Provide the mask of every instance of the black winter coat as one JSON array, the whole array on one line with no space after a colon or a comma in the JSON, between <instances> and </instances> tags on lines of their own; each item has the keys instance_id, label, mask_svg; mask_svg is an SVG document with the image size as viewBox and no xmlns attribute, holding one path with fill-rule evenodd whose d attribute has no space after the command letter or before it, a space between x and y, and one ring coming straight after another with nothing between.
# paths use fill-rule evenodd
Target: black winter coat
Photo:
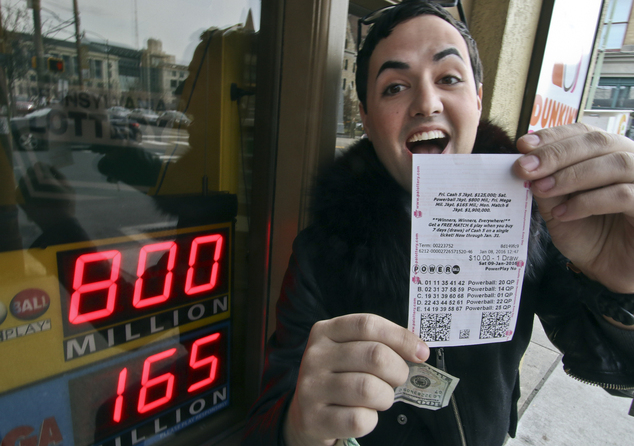
<instances>
[{"instance_id":1,"label":"black winter coat","mask_svg":"<svg viewBox=\"0 0 634 446\"><path fill-rule=\"evenodd\" d=\"M283 445L282 424L295 387L301 359L312 325L317 321L351 313L364 312L378 314L403 326L407 326L410 235L409 194L400 187L379 161L368 139L358 142L320 176L316 183L312 224L298 235L277 306L277 330L268 343L262 394L252 409L244 438L244 445ZM564 354L564 366L569 373L581 379L615 387L634 387L634 360L613 347L600 330L596 319L583 302L596 293L583 286L566 267L566 260L551 243L540 217L534 208L528 262L515 334L511 341L484 345L432 349L429 364L445 369L460 380L451 405L436 411L418 409L403 403L395 403L388 411L380 412L378 426L372 433L358 440L361 445L468 445L493 446L502 444L507 433L514 435L517 423L517 401L519 397L519 363L530 341L534 313L539 315L551 339ZM498 127L482 122L473 153L516 153L513 142Z\"/></svg>"}]
</instances>

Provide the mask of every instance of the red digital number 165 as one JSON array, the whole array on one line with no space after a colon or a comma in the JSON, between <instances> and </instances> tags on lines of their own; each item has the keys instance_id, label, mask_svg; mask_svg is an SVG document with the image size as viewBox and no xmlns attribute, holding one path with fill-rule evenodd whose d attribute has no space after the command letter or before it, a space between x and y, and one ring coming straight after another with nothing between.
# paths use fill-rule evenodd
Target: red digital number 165
<instances>
[{"instance_id":1,"label":"red digital number 165","mask_svg":"<svg viewBox=\"0 0 634 446\"><path fill-rule=\"evenodd\" d=\"M143 414L151 410L166 404L174 397L175 375L169 372L151 378L153 364L175 359L176 347L157 353L146 358L143 365L137 408L138 414ZM199 354L200 349L207 345L219 340L221 333L214 333L197 340L193 343L189 361L189 369L199 369L203 367L208 367L209 373L204 373L206 377L190 385L187 390L192 393L212 383L216 379L218 368L218 357L214 355L201 358ZM117 393L112 420L117 423L121 421L123 412L124 400L124 393L127 380L128 368L124 367L119 373L117 387ZM153 401L148 401L148 394L154 386L163 386L165 390L162 396L154 396Z\"/></svg>"}]
</instances>

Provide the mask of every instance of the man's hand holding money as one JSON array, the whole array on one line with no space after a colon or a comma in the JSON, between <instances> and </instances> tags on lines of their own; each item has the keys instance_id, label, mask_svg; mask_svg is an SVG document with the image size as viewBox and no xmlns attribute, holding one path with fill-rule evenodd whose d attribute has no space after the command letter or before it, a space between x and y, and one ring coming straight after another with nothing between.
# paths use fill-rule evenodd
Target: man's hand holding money
<instances>
[{"instance_id":1,"label":"man's hand holding money","mask_svg":"<svg viewBox=\"0 0 634 446\"><path fill-rule=\"evenodd\" d=\"M284 429L285 442L290 446L307 445L331 446L340 438L360 437L372 431L378 420L377 411L387 410L394 403L394 388L403 384L409 377L409 368L407 362L420 363L428 360L429 352L427 345L411 332L379 316L367 314L352 314L316 323L312 328L300 368L296 391L288 411Z\"/></svg>"}]
</instances>

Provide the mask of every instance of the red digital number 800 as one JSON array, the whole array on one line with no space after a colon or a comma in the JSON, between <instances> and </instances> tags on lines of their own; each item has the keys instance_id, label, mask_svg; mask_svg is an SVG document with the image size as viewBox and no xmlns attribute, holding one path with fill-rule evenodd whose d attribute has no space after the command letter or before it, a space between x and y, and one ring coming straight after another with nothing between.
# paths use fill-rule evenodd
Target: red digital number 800
<instances>
[{"instance_id":1,"label":"red digital number 800","mask_svg":"<svg viewBox=\"0 0 634 446\"><path fill-rule=\"evenodd\" d=\"M72 281L72 291L68 319L71 324L79 324L99 320L112 314L115 310L116 299L118 295L117 282L119 278L122 258L121 252L117 250L82 254L76 259ZM132 306L137 309L153 306L167 301L172 294L174 269L177 257L178 246L173 240L143 246L139 252L136 273L137 277L132 298ZM185 295L190 296L209 291L215 288L218 281L224 238L220 233L196 237L191 242L186 276L183 290ZM152 253L167 253L167 262L163 276L162 292L153 296L143 296L145 281L143 277L148 257ZM209 274L201 280L199 261L202 246L213 250L213 261ZM86 283L86 271L88 267L109 271L109 278ZM85 306L86 295L100 291L106 294L105 302Z\"/></svg>"},{"instance_id":2,"label":"red digital number 800","mask_svg":"<svg viewBox=\"0 0 634 446\"><path fill-rule=\"evenodd\" d=\"M121 252L114 250L110 251L85 254L79 257L76 263L72 286L74 291L71 297L69 316L70 322L76 324L87 322L105 317L109 315L114 311L117 286L116 281L119 276L119 269L121 261ZM84 271L87 264L98 262L111 261L112 261L110 279L89 283L83 283ZM105 308L81 314L80 311L80 303L82 294L107 289L107 298Z\"/></svg>"}]
</instances>

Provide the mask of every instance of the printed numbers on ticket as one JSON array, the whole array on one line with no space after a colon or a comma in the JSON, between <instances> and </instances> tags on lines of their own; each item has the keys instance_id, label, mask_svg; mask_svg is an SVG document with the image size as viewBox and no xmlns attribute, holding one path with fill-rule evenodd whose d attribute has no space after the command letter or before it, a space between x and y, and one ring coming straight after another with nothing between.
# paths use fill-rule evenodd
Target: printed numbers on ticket
<instances>
[{"instance_id":1,"label":"printed numbers on ticket","mask_svg":"<svg viewBox=\"0 0 634 446\"><path fill-rule=\"evenodd\" d=\"M431 346L450 346L483 344L511 340L514 332L527 256L532 197L530 184L512 175L511 166L520 155L480 154L474 155L414 155L412 193L412 237L408 328Z\"/></svg>"}]
</instances>

